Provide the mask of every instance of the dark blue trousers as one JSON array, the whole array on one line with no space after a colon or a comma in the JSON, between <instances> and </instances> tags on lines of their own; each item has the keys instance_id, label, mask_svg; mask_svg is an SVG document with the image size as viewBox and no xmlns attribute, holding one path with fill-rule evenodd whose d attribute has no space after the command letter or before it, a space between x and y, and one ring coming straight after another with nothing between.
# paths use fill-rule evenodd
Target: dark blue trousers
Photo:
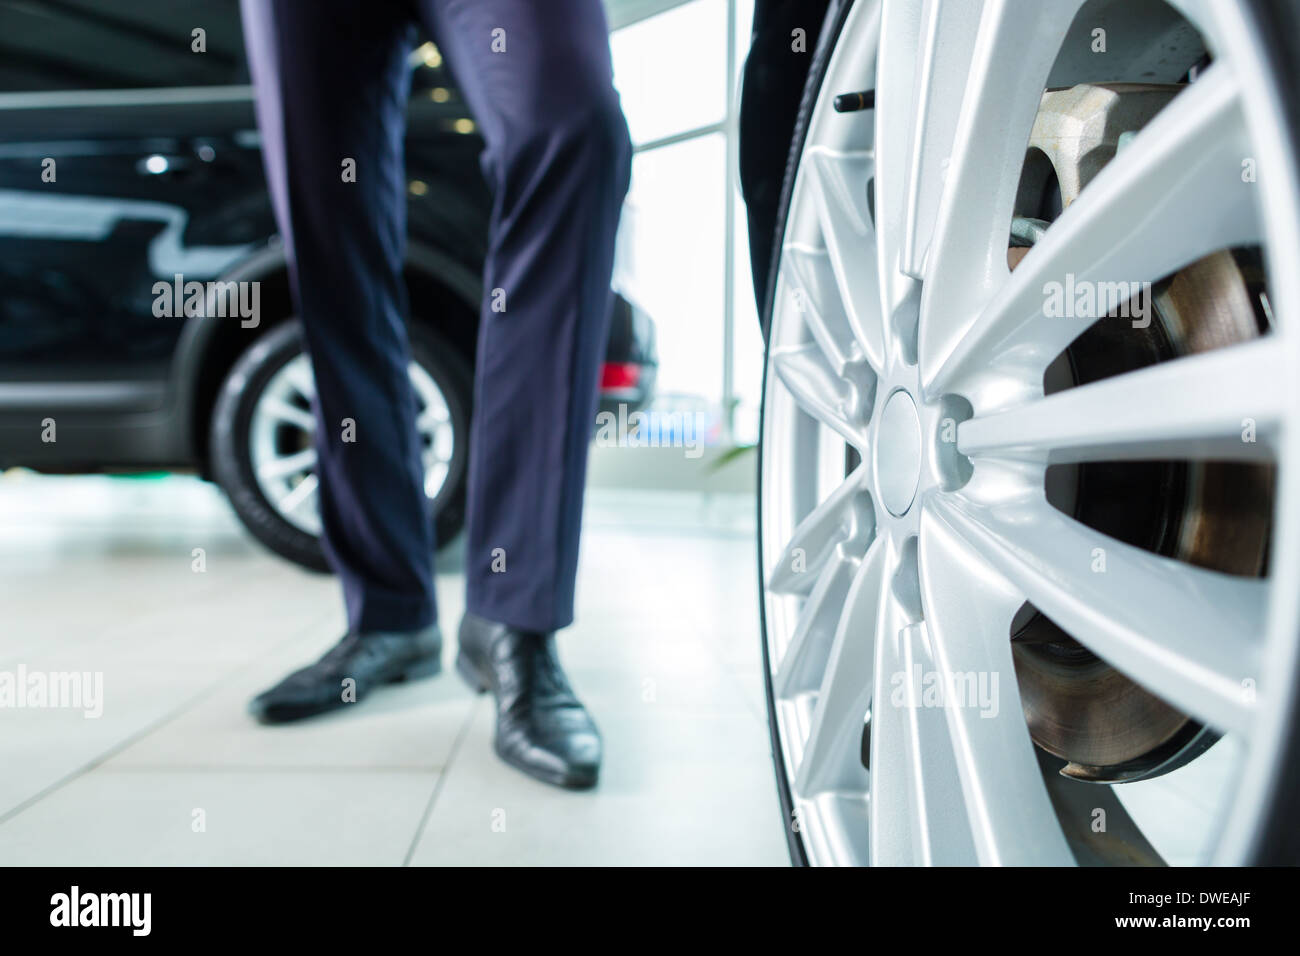
<instances>
[{"instance_id":1,"label":"dark blue trousers","mask_svg":"<svg viewBox=\"0 0 1300 956\"><path fill-rule=\"evenodd\" d=\"M403 154L411 26L421 22L446 56L487 144L481 163L495 194L484 288L505 290L505 311L493 311L490 293L482 308L468 477L467 608L484 618L528 630L554 630L572 622L582 500L601 360L607 339L614 236L630 173L631 144L612 79L607 27L600 0L242 0L268 175L316 377L320 500L326 554L342 582L350 627L355 630L414 630L436 619L432 565L434 546L415 425L416 403L406 372L410 359L402 269L405 251L406 182ZM356 182L343 181L346 158L356 160ZM345 418L355 419L355 441L342 441Z\"/></svg>"}]
</instances>

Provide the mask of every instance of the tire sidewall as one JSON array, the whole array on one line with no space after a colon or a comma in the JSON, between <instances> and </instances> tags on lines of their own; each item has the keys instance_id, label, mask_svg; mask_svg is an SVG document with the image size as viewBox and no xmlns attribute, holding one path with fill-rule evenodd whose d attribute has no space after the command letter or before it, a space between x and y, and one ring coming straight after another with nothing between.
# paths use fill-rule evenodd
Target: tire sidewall
<instances>
[{"instance_id":1,"label":"tire sidewall","mask_svg":"<svg viewBox=\"0 0 1300 956\"><path fill-rule=\"evenodd\" d=\"M769 341L786 222L789 214L791 198L813 111L819 97L831 56L855 0L834 0L827 12L810 67L792 139L772 244L766 294L760 318L765 343ZM756 492L759 605L762 659L770 741L784 829L792 863L797 866L807 866L809 862L800 832L795 826L795 809L777 723L771 656L768 638L766 614L766 570L763 565L763 523L762 519L764 446L761 437L758 443ZM759 436L765 434L766 398L770 363L765 358L761 393L764 397L760 409Z\"/></svg>"}]
</instances>

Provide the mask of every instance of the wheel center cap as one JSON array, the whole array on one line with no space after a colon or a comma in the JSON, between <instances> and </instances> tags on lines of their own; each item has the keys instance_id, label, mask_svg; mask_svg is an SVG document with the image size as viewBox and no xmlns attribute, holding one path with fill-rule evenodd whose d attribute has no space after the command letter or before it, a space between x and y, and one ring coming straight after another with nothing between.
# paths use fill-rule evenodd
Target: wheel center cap
<instances>
[{"instance_id":1,"label":"wheel center cap","mask_svg":"<svg viewBox=\"0 0 1300 956\"><path fill-rule=\"evenodd\" d=\"M900 516L906 513L914 500L919 481L922 455L921 427L917 409L911 396L905 391L896 391L887 400L877 429L875 449L875 465L879 492L884 505L891 514Z\"/></svg>"}]
</instances>

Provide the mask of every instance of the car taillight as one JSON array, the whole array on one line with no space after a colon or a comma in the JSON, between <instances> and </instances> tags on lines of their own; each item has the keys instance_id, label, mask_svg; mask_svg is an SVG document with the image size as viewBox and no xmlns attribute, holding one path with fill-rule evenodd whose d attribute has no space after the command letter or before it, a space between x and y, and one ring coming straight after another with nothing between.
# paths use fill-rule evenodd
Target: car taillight
<instances>
[{"instance_id":1,"label":"car taillight","mask_svg":"<svg viewBox=\"0 0 1300 956\"><path fill-rule=\"evenodd\" d=\"M638 385L641 373L641 367L634 363L627 363L605 362L602 368L600 387L602 391L609 391L624 390L634 388Z\"/></svg>"}]
</instances>

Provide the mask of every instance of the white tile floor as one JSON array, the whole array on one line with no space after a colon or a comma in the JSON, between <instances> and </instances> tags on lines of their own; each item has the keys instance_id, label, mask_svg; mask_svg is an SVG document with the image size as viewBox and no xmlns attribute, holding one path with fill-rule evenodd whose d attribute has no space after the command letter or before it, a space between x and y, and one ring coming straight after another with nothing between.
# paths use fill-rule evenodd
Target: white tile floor
<instances>
[{"instance_id":1,"label":"white tile floor","mask_svg":"<svg viewBox=\"0 0 1300 956\"><path fill-rule=\"evenodd\" d=\"M534 783L499 763L490 751L492 716L487 698L471 695L451 669L441 677L383 691L351 710L293 726L261 728L243 710L249 697L330 645L342 631L342 612L332 579L299 571L263 551L242 533L215 489L191 479L45 478L14 472L0 477L0 671L102 671L104 715L92 720L73 710L0 708L0 864L786 864L770 762L758 654L751 498L598 491L590 495L576 625L562 637L561 653L603 730L607 757L601 785L591 793L571 794ZM451 639L464 602L454 546L439 580L442 619ZM193 570L195 548L204 548L205 572Z\"/></svg>"}]
</instances>

